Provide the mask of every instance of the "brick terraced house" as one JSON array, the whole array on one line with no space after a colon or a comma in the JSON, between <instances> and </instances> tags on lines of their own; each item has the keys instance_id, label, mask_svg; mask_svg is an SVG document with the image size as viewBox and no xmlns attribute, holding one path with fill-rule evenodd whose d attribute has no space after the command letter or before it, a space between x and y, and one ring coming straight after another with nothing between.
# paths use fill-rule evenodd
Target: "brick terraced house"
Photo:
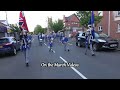
<instances>
[{"instance_id":1,"label":"brick terraced house","mask_svg":"<svg viewBox=\"0 0 120 90\"><path fill-rule=\"evenodd\" d=\"M98 15L99 12L101 12L101 14L99 15L103 16L103 17L100 23L97 25L96 30L99 31L101 30L108 35L113 38L118 39L120 40L120 11L98 11L94 11L94 14L97 15Z\"/></svg>"},{"instance_id":2,"label":"brick terraced house","mask_svg":"<svg viewBox=\"0 0 120 90\"><path fill-rule=\"evenodd\" d=\"M64 30L66 34L66 35L71 34L75 34L76 32L81 30L80 25L80 21L78 17L74 14L71 15L67 17L64 16L66 15L63 16Z\"/></svg>"}]
</instances>

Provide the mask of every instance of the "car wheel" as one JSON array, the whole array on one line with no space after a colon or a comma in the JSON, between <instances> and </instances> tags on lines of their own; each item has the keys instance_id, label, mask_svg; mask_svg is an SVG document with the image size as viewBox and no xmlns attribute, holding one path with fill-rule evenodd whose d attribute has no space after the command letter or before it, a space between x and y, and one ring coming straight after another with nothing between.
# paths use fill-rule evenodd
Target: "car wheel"
<instances>
[{"instance_id":1,"label":"car wheel","mask_svg":"<svg viewBox=\"0 0 120 90\"><path fill-rule=\"evenodd\" d=\"M98 51L99 49L98 50L98 45L97 44L93 44L93 51Z\"/></svg>"},{"instance_id":2,"label":"car wheel","mask_svg":"<svg viewBox=\"0 0 120 90\"><path fill-rule=\"evenodd\" d=\"M20 51L20 45L18 49L17 51Z\"/></svg>"},{"instance_id":3,"label":"car wheel","mask_svg":"<svg viewBox=\"0 0 120 90\"><path fill-rule=\"evenodd\" d=\"M76 46L78 46L78 42L76 42Z\"/></svg>"},{"instance_id":4,"label":"car wheel","mask_svg":"<svg viewBox=\"0 0 120 90\"><path fill-rule=\"evenodd\" d=\"M78 45L80 47L82 47L81 42L79 40Z\"/></svg>"},{"instance_id":5,"label":"car wheel","mask_svg":"<svg viewBox=\"0 0 120 90\"><path fill-rule=\"evenodd\" d=\"M13 50L12 55L16 55L17 53L17 52L16 48L13 48Z\"/></svg>"},{"instance_id":6,"label":"car wheel","mask_svg":"<svg viewBox=\"0 0 120 90\"><path fill-rule=\"evenodd\" d=\"M18 52L19 51L21 50L19 46Z\"/></svg>"}]
</instances>

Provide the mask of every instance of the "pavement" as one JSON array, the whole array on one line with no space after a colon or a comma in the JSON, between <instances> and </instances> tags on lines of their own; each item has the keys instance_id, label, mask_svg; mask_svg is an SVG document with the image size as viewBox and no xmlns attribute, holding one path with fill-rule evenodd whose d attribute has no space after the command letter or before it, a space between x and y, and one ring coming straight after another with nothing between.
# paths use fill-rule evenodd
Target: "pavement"
<instances>
[{"instance_id":1,"label":"pavement","mask_svg":"<svg viewBox=\"0 0 120 90\"><path fill-rule=\"evenodd\" d=\"M37 40L37 36L32 37L34 38L31 49L30 49L29 53L30 57L29 56L30 62L30 66L28 67L25 66L25 62L23 53L22 52L18 52L16 56L9 56L0 57L0 79L120 79L120 71L119 73L120 67L120 52L118 51L105 51L95 52L96 56L91 56L91 54L89 50L86 56L84 53L85 49L86 48L81 47L77 47L75 46L75 42L71 41L70 40L69 45L70 51L64 51L63 45L59 42L56 42L54 43L53 52L49 52L48 42L47 44L46 42L42 45L44 46L39 46L39 44ZM67 62L70 65L66 65Z\"/></svg>"}]
</instances>

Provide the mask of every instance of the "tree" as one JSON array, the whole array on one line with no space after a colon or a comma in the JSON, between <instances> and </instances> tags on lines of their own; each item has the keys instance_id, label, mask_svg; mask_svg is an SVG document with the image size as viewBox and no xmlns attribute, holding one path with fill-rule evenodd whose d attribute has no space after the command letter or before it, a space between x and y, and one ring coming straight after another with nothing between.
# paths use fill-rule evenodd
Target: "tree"
<instances>
[{"instance_id":1,"label":"tree","mask_svg":"<svg viewBox=\"0 0 120 90\"><path fill-rule=\"evenodd\" d=\"M51 22L50 21L49 25L52 30L54 30L54 32L59 32L57 31L62 30L64 25L62 21L61 20L57 20L59 21Z\"/></svg>"},{"instance_id":2,"label":"tree","mask_svg":"<svg viewBox=\"0 0 120 90\"><path fill-rule=\"evenodd\" d=\"M47 28L43 28L44 33L46 33L47 32Z\"/></svg>"},{"instance_id":3,"label":"tree","mask_svg":"<svg viewBox=\"0 0 120 90\"><path fill-rule=\"evenodd\" d=\"M14 37L18 40L19 40L19 36L21 31L18 25L16 24L9 24L10 28L10 35L14 35Z\"/></svg>"},{"instance_id":4,"label":"tree","mask_svg":"<svg viewBox=\"0 0 120 90\"><path fill-rule=\"evenodd\" d=\"M37 25L34 30L35 35L36 34L40 33L44 33L44 29L39 25Z\"/></svg>"},{"instance_id":5,"label":"tree","mask_svg":"<svg viewBox=\"0 0 120 90\"><path fill-rule=\"evenodd\" d=\"M81 25L86 28L88 28L88 23L90 19L91 15L91 11L77 11L76 15L77 15L80 20L80 25ZM95 28L100 21L101 21L102 17L102 15L101 17L99 12L98 15L99 16L94 15L95 21Z\"/></svg>"},{"instance_id":6,"label":"tree","mask_svg":"<svg viewBox=\"0 0 120 90\"><path fill-rule=\"evenodd\" d=\"M32 32L27 32L32 35L34 33Z\"/></svg>"},{"instance_id":7,"label":"tree","mask_svg":"<svg viewBox=\"0 0 120 90\"><path fill-rule=\"evenodd\" d=\"M10 24L11 30L12 33L17 32L19 32L17 33L21 32L20 28L16 25L14 24Z\"/></svg>"}]
</instances>

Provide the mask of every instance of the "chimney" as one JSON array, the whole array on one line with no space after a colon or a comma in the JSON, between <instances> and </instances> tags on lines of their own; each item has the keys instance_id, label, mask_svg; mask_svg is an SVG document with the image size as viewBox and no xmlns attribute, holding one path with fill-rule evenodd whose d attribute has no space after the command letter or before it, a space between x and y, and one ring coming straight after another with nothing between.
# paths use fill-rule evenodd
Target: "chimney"
<instances>
[{"instance_id":1,"label":"chimney","mask_svg":"<svg viewBox=\"0 0 120 90\"><path fill-rule=\"evenodd\" d=\"M63 15L63 20L65 17L65 15Z\"/></svg>"},{"instance_id":2,"label":"chimney","mask_svg":"<svg viewBox=\"0 0 120 90\"><path fill-rule=\"evenodd\" d=\"M63 22L65 22L65 15L63 15Z\"/></svg>"}]
</instances>

